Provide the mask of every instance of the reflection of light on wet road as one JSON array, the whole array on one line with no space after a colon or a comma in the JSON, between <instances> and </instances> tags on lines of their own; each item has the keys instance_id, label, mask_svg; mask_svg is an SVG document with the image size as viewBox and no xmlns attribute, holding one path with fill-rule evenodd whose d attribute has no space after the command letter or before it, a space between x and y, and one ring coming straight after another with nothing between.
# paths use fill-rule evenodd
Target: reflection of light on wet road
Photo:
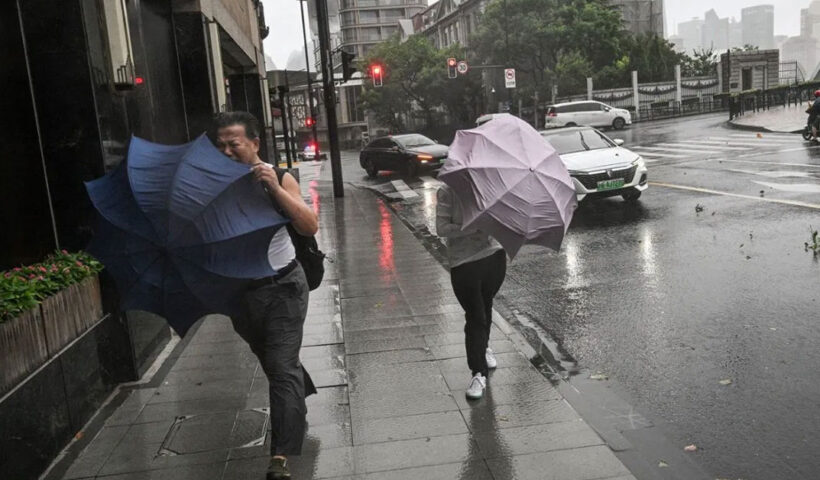
<instances>
[{"instance_id":1,"label":"reflection of light on wet road","mask_svg":"<svg viewBox=\"0 0 820 480\"><path fill-rule=\"evenodd\" d=\"M313 210L316 215L319 215L320 211L320 203L321 201L317 190L318 184L317 180L312 180L309 184L309 193L311 201L311 205Z\"/></svg>"},{"instance_id":2,"label":"reflection of light on wet road","mask_svg":"<svg viewBox=\"0 0 820 480\"><path fill-rule=\"evenodd\" d=\"M641 248L642 269L645 276L654 276L656 273L656 254L651 231L648 227L642 227Z\"/></svg>"},{"instance_id":3,"label":"reflection of light on wet road","mask_svg":"<svg viewBox=\"0 0 820 480\"><path fill-rule=\"evenodd\" d=\"M574 237L570 237L565 240L564 251L566 260L567 274L568 274L566 288L577 288L582 287L586 284L583 279L583 270L579 253L579 247Z\"/></svg>"},{"instance_id":4,"label":"reflection of light on wet road","mask_svg":"<svg viewBox=\"0 0 820 480\"><path fill-rule=\"evenodd\" d=\"M379 229L380 233L379 252L379 264L381 268L383 277L391 275L395 272L394 255L394 243L391 221L391 214L388 208L381 202L379 202L380 218L380 222Z\"/></svg>"},{"instance_id":5,"label":"reflection of light on wet road","mask_svg":"<svg viewBox=\"0 0 820 480\"><path fill-rule=\"evenodd\" d=\"M781 191L799 193L820 193L820 185L816 184L785 184L765 182L758 181L754 181L754 183Z\"/></svg>"},{"instance_id":6,"label":"reflection of light on wet road","mask_svg":"<svg viewBox=\"0 0 820 480\"><path fill-rule=\"evenodd\" d=\"M436 232L435 226L436 216L437 194L437 190L436 186L431 188L426 188L422 190L421 194L423 209L423 216L429 232Z\"/></svg>"}]
</instances>

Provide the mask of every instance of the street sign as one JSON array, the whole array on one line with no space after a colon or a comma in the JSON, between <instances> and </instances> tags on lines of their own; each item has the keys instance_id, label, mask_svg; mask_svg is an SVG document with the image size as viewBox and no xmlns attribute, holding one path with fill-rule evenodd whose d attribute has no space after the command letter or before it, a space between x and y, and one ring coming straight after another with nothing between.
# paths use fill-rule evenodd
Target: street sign
<instances>
[{"instance_id":1,"label":"street sign","mask_svg":"<svg viewBox=\"0 0 820 480\"><path fill-rule=\"evenodd\" d=\"M506 88L516 88L516 82L515 69L508 68L504 70L505 80L505 84Z\"/></svg>"},{"instance_id":2,"label":"street sign","mask_svg":"<svg viewBox=\"0 0 820 480\"><path fill-rule=\"evenodd\" d=\"M457 69L458 73L462 75L466 74L469 70L469 66L467 62L462 60L463 61L459 61L457 65Z\"/></svg>"}]
</instances>

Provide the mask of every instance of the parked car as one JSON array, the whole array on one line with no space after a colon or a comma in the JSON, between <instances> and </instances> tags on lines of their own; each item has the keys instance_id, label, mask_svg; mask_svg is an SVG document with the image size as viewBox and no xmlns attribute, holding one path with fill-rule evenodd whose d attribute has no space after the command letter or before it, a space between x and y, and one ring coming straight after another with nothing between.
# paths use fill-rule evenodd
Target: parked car
<instances>
[{"instance_id":1,"label":"parked car","mask_svg":"<svg viewBox=\"0 0 820 480\"><path fill-rule=\"evenodd\" d=\"M620 195L626 201L636 201L648 187L646 163L639 155L623 147L623 140L613 140L594 128L590 127L564 127L539 132L554 147L569 171L574 183L579 202L589 197L606 197Z\"/></svg>"},{"instance_id":2,"label":"parked car","mask_svg":"<svg viewBox=\"0 0 820 480\"><path fill-rule=\"evenodd\" d=\"M448 147L440 144L422 135L413 133L409 134L395 135L378 138L369 143L360 153L360 164L371 178L375 178L380 170L404 171L410 176L416 175L421 167L439 168L447 157Z\"/></svg>"},{"instance_id":3,"label":"parked car","mask_svg":"<svg viewBox=\"0 0 820 480\"><path fill-rule=\"evenodd\" d=\"M297 153L297 158L302 161L317 160L323 160L327 158L326 152L322 151L319 152L318 159L316 153L316 144L312 142L305 146L303 151Z\"/></svg>"},{"instance_id":4,"label":"parked car","mask_svg":"<svg viewBox=\"0 0 820 480\"><path fill-rule=\"evenodd\" d=\"M483 125L483 124L488 122L503 115L510 115L507 113L493 113L491 114L485 114L480 116L476 121L476 127Z\"/></svg>"},{"instance_id":5,"label":"parked car","mask_svg":"<svg viewBox=\"0 0 820 480\"><path fill-rule=\"evenodd\" d=\"M565 126L580 126L609 127L619 130L632 123L631 115L628 110L617 108L595 101L580 101L556 104L548 107L545 119L545 128L551 128Z\"/></svg>"}]
</instances>

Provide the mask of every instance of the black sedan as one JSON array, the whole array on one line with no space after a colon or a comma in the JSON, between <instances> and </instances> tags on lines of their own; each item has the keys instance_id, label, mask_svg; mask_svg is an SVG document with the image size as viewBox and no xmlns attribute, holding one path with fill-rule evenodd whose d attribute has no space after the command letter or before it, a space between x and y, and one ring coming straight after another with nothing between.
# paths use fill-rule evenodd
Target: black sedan
<instances>
[{"instance_id":1,"label":"black sedan","mask_svg":"<svg viewBox=\"0 0 820 480\"><path fill-rule=\"evenodd\" d=\"M380 170L404 171L410 176L415 176L421 167L439 168L447 157L448 147L440 144L420 134L404 134L378 138L369 143L360 153L360 164L365 170L370 178L375 178Z\"/></svg>"}]
</instances>

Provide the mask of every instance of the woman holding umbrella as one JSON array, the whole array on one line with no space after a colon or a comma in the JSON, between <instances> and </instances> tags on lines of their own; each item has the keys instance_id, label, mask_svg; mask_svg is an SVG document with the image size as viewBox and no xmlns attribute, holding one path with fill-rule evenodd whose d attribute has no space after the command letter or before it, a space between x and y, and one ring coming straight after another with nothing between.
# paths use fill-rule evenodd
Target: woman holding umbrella
<instances>
[{"instance_id":1,"label":"woman holding umbrella","mask_svg":"<svg viewBox=\"0 0 820 480\"><path fill-rule=\"evenodd\" d=\"M436 226L438 236L445 238L446 242L452 284L454 292L465 313L465 342L468 365L473 375L466 393L467 399L478 399L482 397L486 385L488 370L497 366L497 360L488 345L492 320L492 309L493 299L504 281L506 272L506 259L504 250L499 243L487 234L475 229L462 230L462 215L458 202L449 186L443 185L437 193Z\"/></svg>"}]
</instances>

